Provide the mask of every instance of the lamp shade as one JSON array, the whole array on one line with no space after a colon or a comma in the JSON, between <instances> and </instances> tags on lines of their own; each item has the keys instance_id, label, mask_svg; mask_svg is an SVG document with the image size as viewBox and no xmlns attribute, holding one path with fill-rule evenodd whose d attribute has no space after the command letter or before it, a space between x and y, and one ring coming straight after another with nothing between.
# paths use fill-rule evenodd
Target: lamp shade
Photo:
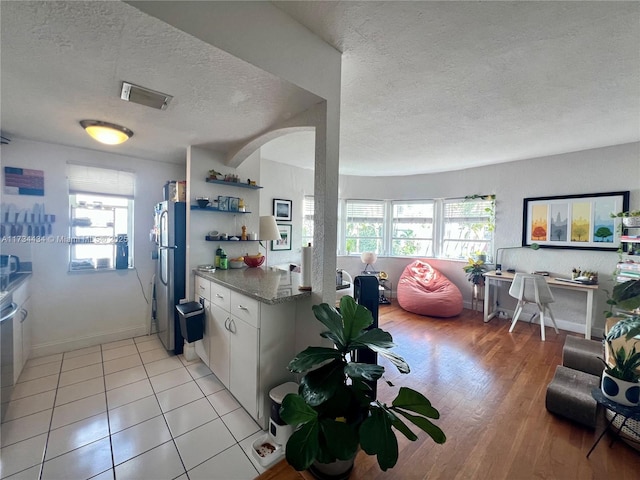
<instances>
[{"instance_id":1,"label":"lamp shade","mask_svg":"<svg viewBox=\"0 0 640 480\"><path fill-rule=\"evenodd\" d=\"M377 260L377 254L373 252L363 252L361 255L361 261L366 264L370 265L374 264Z\"/></svg>"},{"instance_id":2,"label":"lamp shade","mask_svg":"<svg viewBox=\"0 0 640 480\"><path fill-rule=\"evenodd\" d=\"M124 142L133 136L133 132L127 128L116 124L95 120L83 120L79 123L91 137L101 143L111 145L117 145Z\"/></svg>"},{"instance_id":3,"label":"lamp shade","mask_svg":"<svg viewBox=\"0 0 640 480\"><path fill-rule=\"evenodd\" d=\"M276 221L275 216L261 216L259 224L259 240L280 240L281 238Z\"/></svg>"}]
</instances>

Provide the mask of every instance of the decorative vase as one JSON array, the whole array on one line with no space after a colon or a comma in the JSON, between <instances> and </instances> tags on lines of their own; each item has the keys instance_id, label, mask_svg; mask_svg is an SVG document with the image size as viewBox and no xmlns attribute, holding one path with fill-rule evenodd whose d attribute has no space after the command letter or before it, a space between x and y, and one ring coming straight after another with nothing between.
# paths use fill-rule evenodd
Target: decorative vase
<instances>
[{"instance_id":1,"label":"decorative vase","mask_svg":"<svg viewBox=\"0 0 640 480\"><path fill-rule=\"evenodd\" d=\"M605 371L602 376L601 389L604 396L613 401L622 405L629 406L637 406L640 401L640 384L636 382L630 382L619 379L610 375Z\"/></svg>"},{"instance_id":2,"label":"decorative vase","mask_svg":"<svg viewBox=\"0 0 640 480\"><path fill-rule=\"evenodd\" d=\"M322 463L315 460L308 470L315 478L321 480L345 480L349 478L353 468L355 460L355 455L351 459L345 460L337 460L331 463Z\"/></svg>"}]
</instances>

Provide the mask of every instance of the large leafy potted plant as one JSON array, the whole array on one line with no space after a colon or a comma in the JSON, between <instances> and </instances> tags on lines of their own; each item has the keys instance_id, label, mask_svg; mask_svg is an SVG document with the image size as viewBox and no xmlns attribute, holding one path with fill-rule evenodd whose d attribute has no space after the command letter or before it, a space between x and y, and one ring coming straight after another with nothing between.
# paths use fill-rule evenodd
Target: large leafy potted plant
<instances>
[{"instance_id":1,"label":"large leafy potted plant","mask_svg":"<svg viewBox=\"0 0 640 480\"><path fill-rule=\"evenodd\" d=\"M484 274L487 270L487 267L484 261L477 259L469 258L468 263L462 268L467 275L467 279L475 285L484 285Z\"/></svg>"},{"instance_id":2,"label":"large leafy potted plant","mask_svg":"<svg viewBox=\"0 0 640 480\"><path fill-rule=\"evenodd\" d=\"M622 319L613 325L605 337L604 342L607 349L609 362L601 359L605 365L601 386L602 392L607 398L624 405L633 406L638 405L640 398L640 386L639 382L640 376L640 352L635 349L637 341L633 338L640 334L640 316L636 315ZM621 341L616 347L613 342L623 336L626 340L626 345Z\"/></svg>"},{"instance_id":3,"label":"large leafy potted plant","mask_svg":"<svg viewBox=\"0 0 640 480\"><path fill-rule=\"evenodd\" d=\"M402 357L390 350L395 346L389 333L379 328L369 328L374 321L371 312L348 295L341 298L339 311L325 303L312 307L315 316L328 330L320 335L334 342L335 348L311 346L298 354L288 365L290 371L303 374L298 394L289 394L284 398L280 413L283 420L289 424L298 426L286 444L286 460L297 470L307 470L321 478L332 464L345 465L344 472L330 472L344 475L336 478L347 478L359 447L370 455L375 455L381 469L385 471L396 464L398 457L398 444L393 428L413 441L418 438L401 417L425 432L437 443L444 443L446 438L442 430L428 419L439 419L439 413L425 396L410 388L402 387L390 405L372 398L372 384L382 378L385 369L382 365L354 362L354 352L368 348L392 362L401 373L409 373L409 366Z\"/></svg>"}]
</instances>

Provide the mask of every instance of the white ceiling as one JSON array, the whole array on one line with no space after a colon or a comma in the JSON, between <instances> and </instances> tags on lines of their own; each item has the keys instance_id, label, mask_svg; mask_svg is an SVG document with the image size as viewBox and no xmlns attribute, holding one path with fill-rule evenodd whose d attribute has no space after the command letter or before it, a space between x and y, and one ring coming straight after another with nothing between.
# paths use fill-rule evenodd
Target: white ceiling
<instances>
[{"instance_id":1,"label":"white ceiling","mask_svg":"<svg viewBox=\"0 0 640 480\"><path fill-rule=\"evenodd\" d=\"M343 53L340 155L341 173L360 175L403 175L451 170L625 143L640 140L640 2L282 2L273 3ZM179 31L121 2L2 2L1 113L3 135L98 149L77 124L83 118L111 121L130 127L136 135L116 151L127 155L183 163L187 144L199 145L225 151L315 104L319 98ZM313 165L313 134L298 133L276 140L262 148L262 157L309 168ZM120 82L125 80L175 96L166 112L120 101Z\"/></svg>"}]
</instances>

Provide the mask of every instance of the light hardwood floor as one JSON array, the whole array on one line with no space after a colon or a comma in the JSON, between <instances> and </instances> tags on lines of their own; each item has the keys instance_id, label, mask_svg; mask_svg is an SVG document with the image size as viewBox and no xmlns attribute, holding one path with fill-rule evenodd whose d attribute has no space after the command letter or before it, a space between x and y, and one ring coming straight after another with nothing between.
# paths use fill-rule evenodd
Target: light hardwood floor
<instances>
[{"instance_id":1,"label":"light hardwood floor","mask_svg":"<svg viewBox=\"0 0 640 480\"><path fill-rule=\"evenodd\" d=\"M495 319L484 325L481 314L466 310L459 316L451 319L434 319L411 314L399 308L395 302L389 306L380 306L379 325L391 333L397 346L395 350L409 362L412 373L402 376L387 362L379 362L386 367L386 378L397 386L389 389L384 382L379 382L378 399L391 402L399 386L408 386L423 392L442 414L438 424L448 436L445 445L436 445L422 431L415 443L399 435L400 453L398 464L386 473L380 470L375 459L360 452L351 480L400 479L492 479L558 479L640 479L640 453L619 440L609 448L611 437L608 433L587 460L586 454L604 426L604 418L595 431L550 414L545 407L545 392L557 365L561 363L562 346L567 333L562 331L558 335L548 327L546 343L540 340L539 326L519 322L513 334L508 334L509 320ZM282 463L259 478L283 480L305 478Z\"/></svg>"}]
</instances>

